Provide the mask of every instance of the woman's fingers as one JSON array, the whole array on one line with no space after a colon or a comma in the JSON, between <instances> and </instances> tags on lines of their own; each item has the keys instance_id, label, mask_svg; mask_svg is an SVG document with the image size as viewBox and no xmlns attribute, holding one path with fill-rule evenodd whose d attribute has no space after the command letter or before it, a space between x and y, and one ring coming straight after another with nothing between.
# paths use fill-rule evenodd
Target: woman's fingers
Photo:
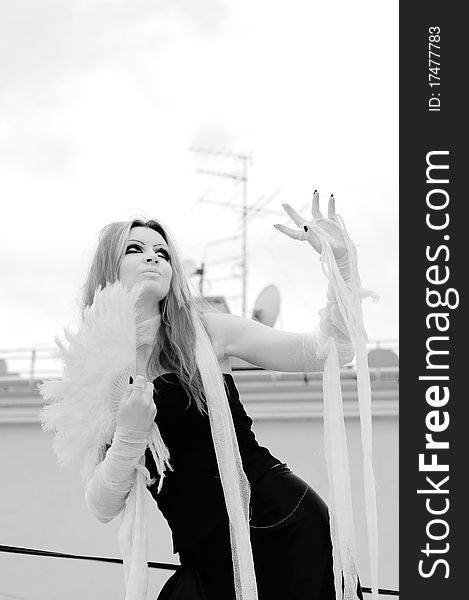
<instances>
[{"instance_id":1,"label":"woman's fingers","mask_svg":"<svg viewBox=\"0 0 469 600\"><path fill-rule=\"evenodd\" d=\"M148 381L146 383L143 376L139 375L135 379L133 385L129 385L128 392L128 396L126 392L125 399L129 399L131 395L134 402L141 402L147 404L153 403L153 383Z\"/></svg>"},{"instance_id":2,"label":"woman's fingers","mask_svg":"<svg viewBox=\"0 0 469 600\"><path fill-rule=\"evenodd\" d=\"M292 219L297 226L302 228L307 221L299 214L288 204L282 204L283 208ZM322 219L324 218L319 206L319 194L316 189L313 194L312 204L311 209L311 213L314 219ZM332 193L328 202L328 218L335 219L335 199Z\"/></svg>"},{"instance_id":3,"label":"woman's fingers","mask_svg":"<svg viewBox=\"0 0 469 600\"><path fill-rule=\"evenodd\" d=\"M300 229L296 230L281 224L275 224L274 227L286 235L293 239L300 240L307 240L320 254L322 245L318 236L315 232L315 228L319 227L335 251L338 242L342 243L343 239L337 240L337 226L335 208L335 199L332 193L328 201L328 217L324 218L319 207L319 192L315 190L313 196L311 210L313 216L313 220L308 222L288 204L282 205L289 216Z\"/></svg>"},{"instance_id":4,"label":"woman's fingers","mask_svg":"<svg viewBox=\"0 0 469 600\"><path fill-rule=\"evenodd\" d=\"M296 230L290 228L281 224L275 224L274 227L283 233L290 237L294 239L300 240L304 239L304 231Z\"/></svg>"},{"instance_id":5,"label":"woman's fingers","mask_svg":"<svg viewBox=\"0 0 469 600\"><path fill-rule=\"evenodd\" d=\"M336 215L335 212L335 199L332 193L331 195L328 202L328 218L333 219L334 219Z\"/></svg>"},{"instance_id":6,"label":"woman's fingers","mask_svg":"<svg viewBox=\"0 0 469 600\"><path fill-rule=\"evenodd\" d=\"M277 229L293 239L302 240L306 240L314 247L316 251L321 252L321 244L319 240L315 234L309 230L308 232L305 230L294 230L285 226L280 224L274 225Z\"/></svg>"},{"instance_id":7,"label":"woman's fingers","mask_svg":"<svg viewBox=\"0 0 469 600\"><path fill-rule=\"evenodd\" d=\"M289 204L283 204L282 206L287 213L296 225L300 227L305 223L305 219L298 214Z\"/></svg>"},{"instance_id":8,"label":"woman's fingers","mask_svg":"<svg viewBox=\"0 0 469 600\"><path fill-rule=\"evenodd\" d=\"M153 399L153 395L154 387L152 382L147 382L145 385L144 393L149 413L150 421L153 421L156 415L157 410L156 405Z\"/></svg>"},{"instance_id":9,"label":"woman's fingers","mask_svg":"<svg viewBox=\"0 0 469 600\"><path fill-rule=\"evenodd\" d=\"M318 219L323 218L323 216L320 210L319 205L319 193L316 189L313 194L312 204L312 208L311 212L314 219Z\"/></svg>"},{"instance_id":10,"label":"woman's fingers","mask_svg":"<svg viewBox=\"0 0 469 600\"><path fill-rule=\"evenodd\" d=\"M134 389L141 390L143 390L144 386L144 377L141 375L137 375L134 381Z\"/></svg>"},{"instance_id":11,"label":"woman's fingers","mask_svg":"<svg viewBox=\"0 0 469 600\"><path fill-rule=\"evenodd\" d=\"M117 424L140 431L146 431L150 429L156 415L156 406L153 400L153 383L145 380L142 375L135 377L132 387L130 395L122 402L119 408L116 419Z\"/></svg>"},{"instance_id":12,"label":"woman's fingers","mask_svg":"<svg viewBox=\"0 0 469 600\"><path fill-rule=\"evenodd\" d=\"M144 394L146 399L150 404L154 404L153 401L153 391L154 387L152 382L146 382L144 390Z\"/></svg>"}]
</instances>

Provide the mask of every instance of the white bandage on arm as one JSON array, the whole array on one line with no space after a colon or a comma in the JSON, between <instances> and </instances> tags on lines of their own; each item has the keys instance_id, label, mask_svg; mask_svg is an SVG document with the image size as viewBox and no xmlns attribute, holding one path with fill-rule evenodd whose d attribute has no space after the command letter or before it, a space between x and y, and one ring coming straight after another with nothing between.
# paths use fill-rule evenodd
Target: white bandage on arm
<instances>
[{"instance_id":1,"label":"white bandage on arm","mask_svg":"<svg viewBox=\"0 0 469 600\"><path fill-rule=\"evenodd\" d=\"M97 465L94 472L85 489L85 501L87 506L100 522L107 523L122 511L136 475L136 468L145 452L150 432L135 431L118 425L114 436L113 441L103 461Z\"/></svg>"},{"instance_id":2,"label":"white bandage on arm","mask_svg":"<svg viewBox=\"0 0 469 600\"><path fill-rule=\"evenodd\" d=\"M340 367L351 361L354 355L354 348L339 308L335 293L331 284L329 283L327 294L327 305L318 311L320 316L319 329L319 347L321 347L321 342L333 336L338 351ZM335 260L341 276L347 285L350 280L350 261L347 253L343 258Z\"/></svg>"}]
</instances>

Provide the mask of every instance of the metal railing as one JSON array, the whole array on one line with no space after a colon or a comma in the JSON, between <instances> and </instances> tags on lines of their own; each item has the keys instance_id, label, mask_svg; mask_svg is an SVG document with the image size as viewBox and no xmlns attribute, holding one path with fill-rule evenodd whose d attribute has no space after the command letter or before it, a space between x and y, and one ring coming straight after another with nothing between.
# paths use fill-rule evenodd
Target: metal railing
<instances>
[{"instance_id":1,"label":"metal railing","mask_svg":"<svg viewBox=\"0 0 469 600\"><path fill-rule=\"evenodd\" d=\"M0 350L0 381L7 382L21 381L24 385L28 382L31 389L35 389L38 380L58 378L62 373L61 361L53 356L57 348L51 346L8 349ZM370 360L370 370L373 374L375 379L380 379L385 373L390 371L395 372L398 367L399 345L398 340L374 340L369 342L368 349ZM393 354L388 354L389 361L384 360L383 364L373 362L371 352L378 350L388 351ZM355 365L353 361L343 369L354 369Z\"/></svg>"}]
</instances>

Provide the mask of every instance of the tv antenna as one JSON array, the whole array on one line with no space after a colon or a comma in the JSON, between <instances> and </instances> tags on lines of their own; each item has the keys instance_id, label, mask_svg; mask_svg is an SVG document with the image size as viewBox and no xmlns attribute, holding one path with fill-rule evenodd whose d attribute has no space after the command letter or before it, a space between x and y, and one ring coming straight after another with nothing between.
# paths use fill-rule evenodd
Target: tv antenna
<instances>
[{"instance_id":1,"label":"tv antenna","mask_svg":"<svg viewBox=\"0 0 469 600\"><path fill-rule=\"evenodd\" d=\"M201 296L203 296L204 266L204 261L199 268L196 263L191 259L183 259L183 268L186 276L189 278L196 275L200 276L199 283L199 292Z\"/></svg>"},{"instance_id":2,"label":"tv antenna","mask_svg":"<svg viewBox=\"0 0 469 600\"><path fill-rule=\"evenodd\" d=\"M197 169L196 172L206 175L220 177L229 178L242 184L242 201L241 206L234 205L229 202L223 202L201 198L198 200L201 202L220 205L229 207L234 210L239 210L241 214L240 222L242 231L241 236L242 240L241 269L242 301L242 315L246 317L247 291L247 276L248 272L247 257L247 229L248 219L261 214L272 214L284 216L281 212L268 210L263 207L274 198L280 191L279 189L266 199L262 195L252 206L248 206L247 201L248 165L248 161L252 161L251 155L219 151L195 147L190 147L189 150L196 153L219 157L227 157L241 162L241 174L204 169Z\"/></svg>"}]
</instances>

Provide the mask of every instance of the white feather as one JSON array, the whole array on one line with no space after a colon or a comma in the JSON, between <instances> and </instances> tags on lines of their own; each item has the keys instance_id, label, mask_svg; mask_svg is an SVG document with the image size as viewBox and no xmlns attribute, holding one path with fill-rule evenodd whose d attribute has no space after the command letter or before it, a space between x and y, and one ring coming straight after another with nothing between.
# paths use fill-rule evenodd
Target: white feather
<instances>
[{"instance_id":1,"label":"white feather","mask_svg":"<svg viewBox=\"0 0 469 600\"><path fill-rule=\"evenodd\" d=\"M85 310L82 328L76 333L65 330L66 345L57 338L58 354L64 364L62 380L45 382L40 387L41 394L48 405L42 409L43 429L55 432L53 446L61 465L76 460L82 461L82 473L85 481L90 477L102 454L103 446L111 443L116 427L115 419L118 407L130 375L135 375L137 300L139 288L129 290L118 282L96 291L92 305Z\"/></svg>"}]
</instances>

